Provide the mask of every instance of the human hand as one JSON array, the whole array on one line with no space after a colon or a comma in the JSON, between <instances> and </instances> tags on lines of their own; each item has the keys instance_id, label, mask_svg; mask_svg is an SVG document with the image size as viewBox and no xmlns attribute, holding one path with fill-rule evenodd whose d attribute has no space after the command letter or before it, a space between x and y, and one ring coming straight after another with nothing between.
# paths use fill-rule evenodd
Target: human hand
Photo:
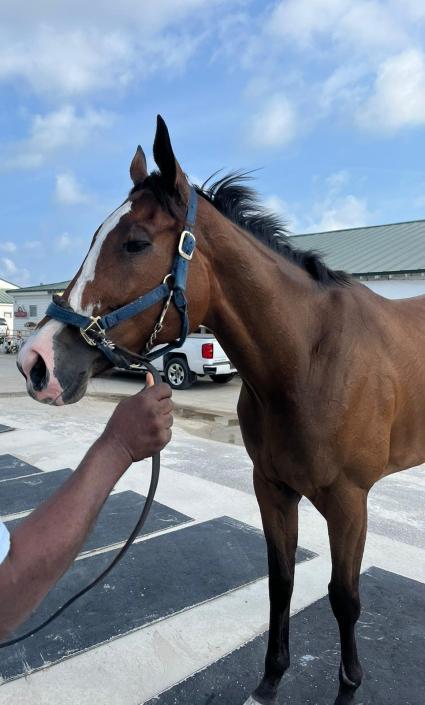
<instances>
[{"instance_id":1,"label":"human hand","mask_svg":"<svg viewBox=\"0 0 425 705\"><path fill-rule=\"evenodd\" d=\"M171 428L173 423L171 395L171 388L165 383L154 385L153 376L149 372L146 377L146 386L142 391L120 402L111 417L102 435L102 440L113 445L114 451L119 450L128 458L128 464L149 457L162 450L172 437Z\"/></svg>"}]
</instances>

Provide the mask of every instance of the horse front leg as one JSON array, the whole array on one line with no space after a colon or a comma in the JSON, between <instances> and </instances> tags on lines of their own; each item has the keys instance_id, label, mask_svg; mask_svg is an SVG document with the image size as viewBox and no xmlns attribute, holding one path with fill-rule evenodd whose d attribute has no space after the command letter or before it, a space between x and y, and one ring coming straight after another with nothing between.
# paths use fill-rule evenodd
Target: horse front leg
<instances>
[{"instance_id":1,"label":"horse front leg","mask_svg":"<svg viewBox=\"0 0 425 705\"><path fill-rule=\"evenodd\" d=\"M341 659L339 673L339 690L335 705L349 705L354 702L355 692L362 682L362 669L358 657L355 634L355 625L360 615L359 578L367 528L367 492L344 481L336 487L328 488L319 508L327 520L332 560L332 574L329 586L329 597L332 609L339 626L341 649Z\"/></svg>"},{"instance_id":2,"label":"horse front leg","mask_svg":"<svg viewBox=\"0 0 425 705\"><path fill-rule=\"evenodd\" d=\"M280 681L290 662L289 649L289 628L290 604L293 588L295 562L298 534L298 504L301 496L282 483L278 486L263 479L254 468L254 486L261 513L268 554L270 610L269 632L264 674L260 684L244 705L275 705L277 701L277 692Z\"/></svg>"}]
</instances>

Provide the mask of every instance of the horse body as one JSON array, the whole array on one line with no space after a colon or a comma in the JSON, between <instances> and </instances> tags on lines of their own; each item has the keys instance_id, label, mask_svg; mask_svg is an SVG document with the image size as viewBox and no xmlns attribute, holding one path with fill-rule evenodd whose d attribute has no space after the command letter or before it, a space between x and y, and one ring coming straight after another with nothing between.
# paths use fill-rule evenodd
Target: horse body
<instances>
[{"instance_id":1,"label":"horse body","mask_svg":"<svg viewBox=\"0 0 425 705\"><path fill-rule=\"evenodd\" d=\"M422 462L425 458L425 441L422 421L425 415L425 297L404 301L391 301L381 297L355 281L344 287L320 289L305 272L258 243L248 233L235 233L236 228L228 228L229 248L224 245L223 224L211 215L212 233L205 236L215 249L210 277L216 279L212 288L221 293L211 297L213 303L206 316L206 324L211 327L229 356L235 363L244 382L238 411L248 451L254 437L261 436L276 467L285 467L285 480L299 493L313 499L315 491L332 484L342 472L362 488L368 489L384 475ZM217 231L221 232L219 244L214 235Z\"/></svg>"},{"instance_id":2,"label":"horse body","mask_svg":"<svg viewBox=\"0 0 425 705\"><path fill-rule=\"evenodd\" d=\"M425 436L423 430L425 415L425 296L407 301L388 301L354 280L349 286L325 288L313 286L306 272L260 246L245 232L235 251L235 230L227 229L231 243L227 252L222 234L214 257L214 274L221 297L214 297L215 308L207 319L230 358L235 362L243 380L238 411L244 442L254 465L254 485L262 516L269 555L271 617L265 675L251 702L274 703L278 682L289 664L288 623L297 537L297 506L301 496L307 497L325 517L328 523L333 563L330 598L341 632L342 656L338 705L349 703L362 677L355 646L354 626L359 614L358 580L366 532L366 495L377 479L425 461ZM208 222L222 233L226 230L210 215ZM216 242L212 231L208 242ZM231 273L226 268L226 262L231 262Z\"/></svg>"},{"instance_id":3,"label":"horse body","mask_svg":"<svg viewBox=\"0 0 425 705\"><path fill-rule=\"evenodd\" d=\"M196 229L197 247L190 270L187 293L192 331L202 322L213 330L244 381L237 407L244 441L254 467L254 487L261 513L268 550L270 609L269 641L263 679L247 703L276 704L277 688L289 662L289 618L298 530L298 502L305 495L327 520L332 559L329 599L340 629L341 645L340 687L335 705L349 705L363 677L356 650L355 625L360 613L358 585L367 525L367 494L375 482L386 475L425 461L425 297L395 302L386 300L345 276L327 269L316 255L295 250L285 238L274 240L280 227L277 218L254 210L251 193L225 178L217 188L200 192ZM65 302L75 298L76 286L80 308L98 315L122 305L151 289L167 274L183 222L187 182L173 154L165 124L159 120L153 153L161 173L148 176L143 151L137 150L130 172L135 186L120 215L97 246L95 237L90 260L90 275L83 283L79 272L64 295ZM43 321L37 334L20 352L19 363L33 397L58 403L75 401L83 395L88 377L105 367L96 349L88 349L76 330ZM116 343L138 351L146 344L161 307L117 326ZM178 335L179 317L171 310L158 342L167 342Z\"/></svg>"}]
</instances>

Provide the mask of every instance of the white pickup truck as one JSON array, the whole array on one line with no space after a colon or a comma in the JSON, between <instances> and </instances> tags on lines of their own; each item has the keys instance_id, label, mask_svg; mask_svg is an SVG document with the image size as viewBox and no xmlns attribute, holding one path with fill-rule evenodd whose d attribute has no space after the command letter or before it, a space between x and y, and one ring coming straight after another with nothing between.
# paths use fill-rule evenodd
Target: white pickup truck
<instances>
[{"instance_id":1,"label":"white pickup truck","mask_svg":"<svg viewBox=\"0 0 425 705\"><path fill-rule=\"evenodd\" d=\"M208 375L216 383L227 383L235 376L236 370L230 361L212 333L205 326L200 326L196 333L191 334L186 340L182 347L170 352L166 355L155 360L153 364L164 376L169 385L175 389L188 389L196 380L198 376Z\"/></svg>"}]
</instances>

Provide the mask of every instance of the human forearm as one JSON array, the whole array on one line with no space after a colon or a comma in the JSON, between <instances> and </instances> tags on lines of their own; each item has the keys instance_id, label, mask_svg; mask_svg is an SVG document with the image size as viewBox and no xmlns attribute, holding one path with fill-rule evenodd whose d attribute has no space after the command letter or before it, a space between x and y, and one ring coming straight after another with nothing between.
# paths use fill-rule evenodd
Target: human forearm
<instances>
[{"instance_id":1,"label":"human forearm","mask_svg":"<svg viewBox=\"0 0 425 705\"><path fill-rule=\"evenodd\" d=\"M63 486L47 501L22 522L13 535L10 552L0 567L0 640L5 638L37 605L70 565L87 536L102 505L119 478L132 463L151 456L160 451L171 439L172 414L171 389L163 384L153 386L153 377L148 375L146 389L120 403L112 415L101 437L91 448L78 468Z\"/></svg>"},{"instance_id":2,"label":"human forearm","mask_svg":"<svg viewBox=\"0 0 425 705\"><path fill-rule=\"evenodd\" d=\"M75 472L61 488L19 525L12 537L10 554L0 567L0 637L4 638L13 629L34 609L69 566L81 547L102 506L116 482L131 463L131 459L121 448L102 437L91 448Z\"/></svg>"}]
</instances>

